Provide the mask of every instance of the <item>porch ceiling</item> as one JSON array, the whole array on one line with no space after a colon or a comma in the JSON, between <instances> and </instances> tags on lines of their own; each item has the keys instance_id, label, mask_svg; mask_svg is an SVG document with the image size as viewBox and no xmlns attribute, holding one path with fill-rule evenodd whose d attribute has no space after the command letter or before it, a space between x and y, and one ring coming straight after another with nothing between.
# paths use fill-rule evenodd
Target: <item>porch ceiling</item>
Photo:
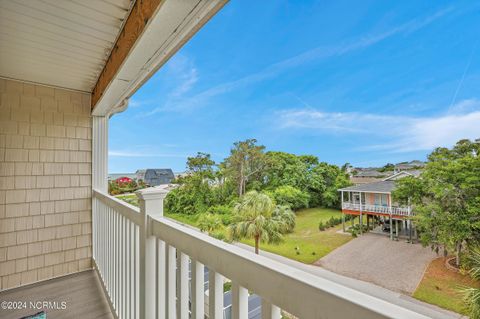
<instances>
[{"instance_id":1,"label":"porch ceiling","mask_svg":"<svg viewBox=\"0 0 480 319\"><path fill-rule=\"evenodd\" d=\"M152 0L146 1L120 0L0 0L0 77L75 90L91 93L91 105L94 115L101 116L117 112L125 108L129 97L196 33L229 0Z\"/></svg>"},{"instance_id":2,"label":"porch ceiling","mask_svg":"<svg viewBox=\"0 0 480 319\"><path fill-rule=\"evenodd\" d=\"M132 5L135 0L73 0L69 1L47 0L0 0L0 76L8 78L77 90L91 92L102 70Z\"/></svg>"}]
</instances>

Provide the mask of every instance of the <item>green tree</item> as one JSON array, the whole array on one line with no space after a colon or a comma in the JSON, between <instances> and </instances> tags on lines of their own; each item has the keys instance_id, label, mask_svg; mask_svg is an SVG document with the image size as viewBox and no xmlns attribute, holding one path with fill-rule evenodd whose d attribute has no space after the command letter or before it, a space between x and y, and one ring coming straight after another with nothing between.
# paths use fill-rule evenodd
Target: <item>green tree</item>
<instances>
[{"instance_id":1,"label":"green tree","mask_svg":"<svg viewBox=\"0 0 480 319\"><path fill-rule=\"evenodd\" d=\"M274 210L272 214L272 218L277 221L277 222L282 224L282 228L281 229L283 233L289 233L293 232L294 229L296 224L296 217L295 215L289 206L280 205L276 205Z\"/></svg>"},{"instance_id":2,"label":"green tree","mask_svg":"<svg viewBox=\"0 0 480 319\"><path fill-rule=\"evenodd\" d=\"M264 170L264 188L272 190L282 186L291 186L304 191L308 186L311 169L318 163L318 159L313 156L296 156L296 155L284 152L275 152L271 151L266 153L266 166Z\"/></svg>"},{"instance_id":3,"label":"green tree","mask_svg":"<svg viewBox=\"0 0 480 319\"><path fill-rule=\"evenodd\" d=\"M311 199L310 206L339 207L340 203L340 196L338 189L352 185L351 184L348 175L339 168L338 166L329 164L321 161L312 171L308 191L310 193Z\"/></svg>"},{"instance_id":4,"label":"green tree","mask_svg":"<svg viewBox=\"0 0 480 319\"><path fill-rule=\"evenodd\" d=\"M296 210L303 208L307 208L309 204L310 197L308 193L305 193L300 190L296 188L291 186L285 185L286 186L281 186L277 188L273 191L272 195L276 203L280 205L285 205L290 207L291 209Z\"/></svg>"},{"instance_id":5,"label":"green tree","mask_svg":"<svg viewBox=\"0 0 480 319\"><path fill-rule=\"evenodd\" d=\"M213 177L215 162L211 159L211 155L206 153L201 152L197 152L196 156L187 158L187 169L190 173L195 174L201 175L203 177L207 177L211 178Z\"/></svg>"},{"instance_id":6,"label":"green tree","mask_svg":"<svg viewBox=\"0 0 480 319\"><path fill-rule=\"evenodd\" d=\"M387 163L387 164L383 166L383 167L378 170L378 171L383 172L394 171L395 167L395 165L391 163Z\"/></svg>"},{"instance_id":7,"label":"green tree","mask_svg":"<svg viewBox=\"0 0 480 319\"><path fill-rule=\"evenodd\" d=\"M234 222L229 226L229 230L231 238L237 240L243 238L253 238L255 242L255 253L259 254L259 242L276 243L282 241L282 234L292 230L292 218L295 218L293 212L284 208L277 208L269 196L265 194L254 191L250 191L244 195L234 209Z\"/></svg>"},{"instance_id":8,"label":"green tree","mask_svg":"<svg viewBox=\"0 0 480 319\"><path fill-rule=\"evenodd\" d=\"M398 180L397 187L393 194L394 199L404 204L411 203L416 214L416 223L420 233L420 238L423 244L430 245L438 251L439 247L455 251L457 267L460 265L460 256L464 245L470 245L478 243L480 234L480 145L473 143L468 140L460 140L452 149L444 148L438 148L429 155L425 169L419 178L408 177Z\"/></svg>"},{"instance_id":9,"label":"green tree","mask_svg":"<svg viewBox=\"0 0 480 319\"><path fill-rule=\"evenodd\" d=\"M260 179L260 177L265 166L264 147L265 146L257 145L257 139L248 139L244 141L235 142L234 146L231 150L230 155L221 166L225 173L226 177L236 181L238 194L241 197L246 191L248 182Z\"/></svg>"}]
</instances>

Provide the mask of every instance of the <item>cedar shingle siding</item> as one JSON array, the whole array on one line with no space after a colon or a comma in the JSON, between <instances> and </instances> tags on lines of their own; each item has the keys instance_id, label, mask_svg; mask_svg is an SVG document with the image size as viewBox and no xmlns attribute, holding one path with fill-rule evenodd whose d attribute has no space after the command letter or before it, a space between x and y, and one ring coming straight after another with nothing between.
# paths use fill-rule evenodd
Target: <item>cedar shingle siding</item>
<instances>
[{"instance_id":1,"label":"cedar shingle siding","mask_svg":"<svg viewBox=\"0 0 480 319\"><path fill-rule=\"evenodd\" d=\"M0 290L6 289L91 268L91 137L90 98L88 94L8 80L0 79Z\"/></svg>"}]
</instances>

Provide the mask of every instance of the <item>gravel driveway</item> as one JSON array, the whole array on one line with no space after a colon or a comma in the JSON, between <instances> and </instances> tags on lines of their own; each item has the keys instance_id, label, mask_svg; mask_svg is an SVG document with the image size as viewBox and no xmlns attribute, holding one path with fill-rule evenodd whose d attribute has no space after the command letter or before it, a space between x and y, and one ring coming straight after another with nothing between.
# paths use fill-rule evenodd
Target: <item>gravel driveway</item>
<instances>
[{"instance_id":1,"label":"gravel driveway","mask_svg":"<svg viewBox=\"0 0 480 319\"><path fill-rule=\"evenodd\" d=\"M409 294L413 293L423 276L424 271L432 259L438 256L428 248L424 248L419 244L409 244L402 241L391 241L388 237L372 234L364 234L340 247L314 263L332 271L350 277L373 283L388 289Z\"/></svg>"}]
</instances>

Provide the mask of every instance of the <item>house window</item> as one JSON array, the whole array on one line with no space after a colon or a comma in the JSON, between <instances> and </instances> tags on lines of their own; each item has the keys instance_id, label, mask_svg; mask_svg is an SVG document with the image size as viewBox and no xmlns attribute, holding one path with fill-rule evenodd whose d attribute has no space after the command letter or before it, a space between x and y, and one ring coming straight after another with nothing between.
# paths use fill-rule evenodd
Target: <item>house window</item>
<instances>
[{"instance_id":1,"label":"house window","mask_svg":"<svg viewBox=\"0 0 480 319\"><path fill-rule=\"evenodd\" d=\"M387 206L388 204L387 194L381 194L381 205L383 206Z\"/></svg>"},{"instance_id":2,"label":"house window","mask_svg":"<svg viewBox=\"0 0 480 319\"><path fill-rule=\"evenodd\" d=\"M375 194L375 205L384 206L388 206L388 198L387 194Z\"/></svg>"}]
</instances>

